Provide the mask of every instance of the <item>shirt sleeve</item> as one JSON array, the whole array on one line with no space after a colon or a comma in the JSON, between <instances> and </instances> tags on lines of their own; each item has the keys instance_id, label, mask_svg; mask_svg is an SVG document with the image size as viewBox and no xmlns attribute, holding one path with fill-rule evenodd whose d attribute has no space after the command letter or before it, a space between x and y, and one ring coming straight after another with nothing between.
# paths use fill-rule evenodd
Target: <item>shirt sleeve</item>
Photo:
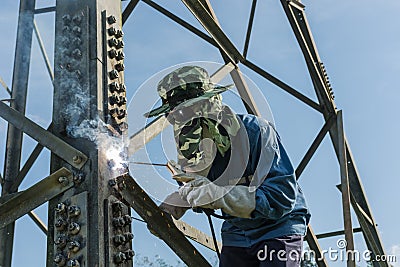
<instances>
[{"instance_id":1,"label":"shirt sleeve","mask_svg":"<svg viewBox=\"0 0 400 267\"><path fill-rule=\"evenodd\" d=\"M292 211L295 204L297 189L297 182L295 177L294 170L289 158L280 141L272 125L265 125L260 128L260 133L254 148L257 156L253 158L253 166L257 164L253 179L257 183L256 190L256 207L252 214L253 218L261 217L273 220L277 220Z\"/></svg>"}]
</instances>

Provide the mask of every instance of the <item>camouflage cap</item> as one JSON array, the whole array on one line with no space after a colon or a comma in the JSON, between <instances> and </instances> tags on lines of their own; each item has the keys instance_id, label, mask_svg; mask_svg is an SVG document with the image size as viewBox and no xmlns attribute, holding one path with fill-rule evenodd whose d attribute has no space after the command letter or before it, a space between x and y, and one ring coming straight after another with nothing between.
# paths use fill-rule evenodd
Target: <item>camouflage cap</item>
<instances>
[{"instance_id":1,"label":"camouflage cap","mask_svg":"<svg viewBox=\"0 0 400 267\"><path fill-rule=\"evenodd\" d=\"M185 66L175 70L164 77L158 84L157 91L162 100L162 106L152 110L149 112L144 114L145 117L151 117L166 113L172 110L180 104L188 100L193 99L199 100L204 99L208 99L229 89L233 85L227 86L217 86L211 82L208 72L204 68L197 66Z\"/></svg>"}]
</instances>

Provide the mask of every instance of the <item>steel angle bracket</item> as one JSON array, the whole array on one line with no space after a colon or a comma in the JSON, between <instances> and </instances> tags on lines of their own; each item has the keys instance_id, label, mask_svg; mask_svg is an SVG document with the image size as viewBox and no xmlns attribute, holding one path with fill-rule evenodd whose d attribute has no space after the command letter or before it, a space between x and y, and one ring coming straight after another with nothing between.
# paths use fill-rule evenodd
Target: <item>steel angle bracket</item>
<instances>
[{"instance_id":1,"label":"steel angle bracket","mask_svg":"<svg viewBox=\"0 0 400 267\"><path fill-rule=\"evenodd\" d=\"M136 182L129 174L125 174L116 178L116 182L122 197L147 223L149 228L156 232L157 236L161 239L189 266L210 266L206 259L200 253L186 238L182 232L176 227L171 217L159 209L157 206L147 194Z\"/></svg>"},{"instance_id":2,"label":"steel angle bracket","mask_svg":"<svg viewBox=\"0 0 400 267\"><path fill-rule=\"evenodd\" d=\"M72 173L67 168L62 168L34 185L28 189L11 198L0 206L0 228L1 228L16 220L44 203L74 186Z\"/></svg>"},{"instance_id":3,"label":"steel angle bracket","mask_svg":"<svg viewBox=\"0 0 400 267\"><path fill-rule=\"evenodd\" d=\"M81 169L88 159L87 156L80 151L76 149L56 136L38 125L34 122L23 115L19 112L13 109L4 103L0 102L0 116L6 120L17 128L25 133L37 141L42 145L50 150L55 154L67 162L71 165L76 168Z\"/></svg>"}]
</instances>

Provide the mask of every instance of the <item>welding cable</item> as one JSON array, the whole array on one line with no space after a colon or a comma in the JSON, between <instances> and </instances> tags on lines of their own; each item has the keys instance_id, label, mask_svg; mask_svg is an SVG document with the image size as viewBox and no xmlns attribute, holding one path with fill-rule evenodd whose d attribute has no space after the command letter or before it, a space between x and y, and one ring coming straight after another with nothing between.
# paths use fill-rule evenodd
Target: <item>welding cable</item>
<instances>
[{"instance_id":1,"label":"welding cable","mask_svg":"<svg viewBox=\"0 0 400 267\"><path fill-rule=\"evenodd\" d=\"M208 220L210 227L211 232L214 245L217 255L218 259L220 259L220 254L218 246L216 237L215 232L213 225L212 218L211 219L211 214L207 213L205 213L208 219Z\"/></svg>"}]
</instances>

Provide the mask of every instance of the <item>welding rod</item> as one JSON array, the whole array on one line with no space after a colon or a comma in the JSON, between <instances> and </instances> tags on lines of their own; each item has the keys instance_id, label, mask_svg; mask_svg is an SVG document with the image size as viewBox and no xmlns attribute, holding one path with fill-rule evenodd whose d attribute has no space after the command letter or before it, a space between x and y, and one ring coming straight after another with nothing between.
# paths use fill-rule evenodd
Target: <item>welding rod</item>
<instances>
[{"instance_id":1,"label":"welding rod","mask_svg":"<svg viewBox=\"0 0 400 267\"><path fill-rule=\"evenodd\" d=\"M144 165L148 165L161 166L168 167L168 165L166 164L157 163L141 162L136 162L130 161L130 163Z\"/></svg>"}]
</instances>

